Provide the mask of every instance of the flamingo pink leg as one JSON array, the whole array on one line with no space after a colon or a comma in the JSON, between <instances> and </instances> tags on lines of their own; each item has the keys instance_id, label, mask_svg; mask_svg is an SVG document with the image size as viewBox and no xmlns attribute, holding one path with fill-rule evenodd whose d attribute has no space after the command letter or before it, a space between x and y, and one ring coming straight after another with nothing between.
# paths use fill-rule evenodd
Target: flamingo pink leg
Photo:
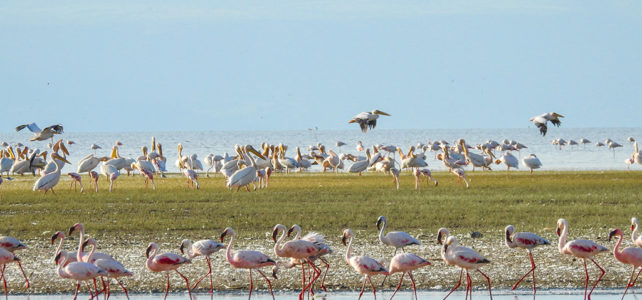
<instances>
[{"instance_id":1,"label":"flamingo pink leg","mask_svg":"<svg viewBox=\"0 0 642 300\"><path fill-rule=\"evenodd\" d=\"M129 299L128 292L126 288L122 283L120 280L116 279L117 283L120 285L124 292L127 298L128 299Z\"/></svg>"},{"instance_id":2,"label":"flamingo pink leg","mask_svg":"<svg viewBox=\"0 0 642 300\"><path fill-rule=\"evenodd\" d=\"M367 278L372 288L373 293L374 297L375 300L376 300L376 291L375 287L372 282L369 276L367 276Z\"/></svg>"},{"instance_id":3,"label":"flamingo pink leg","mask_svg":"<svg viewBox=\"0 0 642 300\"><path fill-rule=\"evenodd\" d=\"M326 269L322 278L321 287L325 292L327 292L326 288L324 284L326 276L328 272L330 266L328 262L325 259L321 258L320 260L326 265Z\"/></svg>"},{"instance_id":4,"label":"flamingo pink leg","mask_svg":"<svg viewBox=\"0 0 642 300\"><path fill-rule=\"evenodd\" d=\"M6 278L4 276L5 266L7 265L3 265L2 269L1 270L2 275L1 275L3 282L4 289L5 293L5 298L8 299L8 292Z\"/></svg>"},{"instance_id":5,"label":"flamingo pink leg","mask_svg":"<svg viewBox=\"0 0 642 300\"><path fill-rule=\"evenodd\" d=\"M251 299L251 296L253 288L252 270L253 269L249 269L250 284L249 291L249 295L248 300Z\"/></svg>"},{"instance_id":6,"label":"flamingo pink leg","mask_svg":"<svg viewBox=\"0 0 642 300\"><path fill-rule=\"evenodd\" d=\"M205 257L208 264L209 270L209 272L200 278L192 287L192 289L196 288L201 281L209 275L210 279L210 288L209 293L213 293L213 287L212 270L210 258L207 256Z\"/></svg>"},{"instance_id":7,"label":"flamingo pink leg","mask_svg":"<svg viewBox=\"0 0 642 300\"><path fill-rule=\"evenodd\" d=\"M303 292L302 290L302 294L306 289L310 289L310 291L313 295L314 293L312 290L314 282L317 280L321 273L321 272L311 261L307 260L306 260L307 262L314 271L315 273L315 277L313 278L310 277L311 279L307 286L305 286Z\"/></svg>"},{"instance_id":8,"label":"flamingo pink leg","mask_svg":"<svg viewBox=\"0 0 642 300\"><path fill-rule=\"evenodd\" d=\"M275 299L274 296L272 287L271 282L267 277L262 271L257 269L257 270L262 277L267 281L270 292L273 299L273 300Z\"/></svg>"},{"instance_id":9,"label":"flamingo pink leg","mask_svg":"<svg viewBox=\"0 0 642 300\"><path fill-rule=\"evenodd\" d=\"M465 299L468 299L468 295L470 294L470 299L472 300L472 280L469 274L468 270L466 270L466 279L467 283L466 290L466 295Z\"/></svg>"},{"instance_id":10,"label":"flamingo pink leg","mask_svg":"<svg viewBox=\"0 0 642 300\"><path fill-rule=\"evenodd\" d=\"M450 296L456 289L460 287L463 274L464 270L465 269L461 269L459 280L458 282L455 286L443 299L444 300Z\"/></svg>"},{"instance_id":11,"label":"flamingo pink leg","mask_svg":"<svg viewBox=\"0 0 642 300\"><path fill-rule=\"evenodd\" d=\"M364 277L361 291L359 295L358 299L360 299L364 292L365 288L366 281L367 277L367 275L364 275Z\"/></svg>"},{"instance_id":12,"label":"flamingo pink leg","mask_svg":"<svg viewBox=\"0 0 642 300\"><path fill-rule=\"evenodd\" d=\"M76 288L74 296L73 300L74 298L74 300L77 299L78 292L80 287L80 282L77 282Z\"/></svg>"},{"instance_id":13,"label":"flamingo pink leg","mask_svg":"<svg viewBox=\"0 0 642 300\"><path fill-rule=\"evenodd\" d=\"M413 277L411 272L408 272L409 276L411 280L415 296L415 299L419 299L417 295L417 293L415 281Z\"/></svg>"},{"instance_id":14,"label":"flamingo pink leg","mask_svg":"<svg viewBox=\"0 0 642 300\"><path fill-rule=\"evenodd\" d=\"M390 299L392 299L400 288L401 288L403 279L405 274L407 273L404 273L406 272L402 273L401 277L396 289L395 290L392 295Z\"/></svg>"},{"instance_id":15,"label":"flamingo pink leg","mask_svg":"<svg viewBox=\"0 0 642 300\"><path fill-rule=\"evenodd\" d=\"M186 287L188 291L188 294L190 299L192 298L191 295L191 291L189 283L187 277L186 277L181 273L177 270L175 270L184 280L186 283Z\"/></svg>"},{"instance_id":16,"label":"flamingo pink leg","mask_svg":"<svg viewBox=\"0 0 642 300\"><path fill-rule=\"evenodd\" d=\"M588 295L588 299L590 300L590 297L593 291L597 285L604 275L605 274L605 270L598 264L592 259L590 260L600 269L601 273L597 280L596 281ZM587 284L588 282L588 271L587 273Z\"/></svg>"},{"instance_id":17,"label":"flamingo pink leg","mask_svg":"<svg viewBox=\"0 0 642 300\"><path fill-rule=\"evenodd\" d=\"M532 252L529 251L529 255L531 263L531 267L532 267L529 272L528 272L521 278L516 282L512 288L513 291L518 285L526 276L532 272L533 282L533 294L537 293L536 292L535 277L535 273L534 271L536 268L535 264L533 259Z\"/></svg>"},{"instance_id":18,"label":"flamingo pink leg","mask_svg":"<svg viewBox=\"0 0 642 300\"><path fill-rule=\"evenodd\" d=\"M170 286L169 275L169 273L166 273L167 282L166 287L165 296L164 294L164 299L166 299Z\"/></svg>"},{"instance_id":19,"label":"flamingo pink leg","mask_svg":"<svg viewBox=\"0 0 642 300\"><path fill-rule=\"evenodd\" d=\"M492 295L490 279L486 274L482 272L478 269L477 268L477 272L479 272L482 276L486 278L488 286L490 298L492 300ZM471 298L472 296L472 289L471 291Z\"/></svg>"}]
</instances>

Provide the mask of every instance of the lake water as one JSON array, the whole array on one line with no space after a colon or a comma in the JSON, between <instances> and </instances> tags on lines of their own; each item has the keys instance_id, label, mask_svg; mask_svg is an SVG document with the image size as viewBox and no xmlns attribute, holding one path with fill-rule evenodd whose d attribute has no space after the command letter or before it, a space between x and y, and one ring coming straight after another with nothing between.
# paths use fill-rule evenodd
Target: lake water
<instances>
[{"instance_id":1,"label":"lake water","mask_svg":"<svg viewBox=\"0 0 642 300\"><path fill-rule=\"evenodd\" d=\"M572 300L583 299L583 290L539 290L535 299L546 300ZM244 300L248 298L248 293L242 293L234 292L232 293L198 294L193 294L192 299L197 300L215 299L236 300ZM493 292L493 299L500 300L508 300L533 299L531 292L520 291L514 292L506 290ZM10 300L55 300L72 299L74 294L56 294L54 295L18 295L9 297ZM591 299L598 300L615 299L619 299L623 290L610 290L596 290L592 295ZM359 292L332 292L323 297L315 297L315 299L352 300L357 298ZM448 292L418 291L418 299L442 299ZM129 296L131 300L149 300L162 299L163 294L133 294ZM298 293L275 293L275 299L298 299ZM394 299L406 300L415 298L412 292L404 291L396 294ZM269 293L253 293L252 299L261 300L270 300L272 299ZM167 299L172 300L180 300L189 299L187 293L183 294L172 294L168 295ZM475 299L489 299L488 293L481 291L475 291L473 295ZM392 291L377 292L377 299L388 299L392 295ZM464 299L464 291L454 293L447 299L458 300ZM117 300L123 300L128 299L122 294L119 293L110 295L110 299ZM624 299L638 299L639 297L630 291ZM372 293L364 292L362 299L373 299ZM90 296L82 293L77 299L85 299Z\"/></svg>"},{"instance_id":2,"label":"lake water","mask_svg":"<svg viewBox=\"0 0 642 300\"><path fill-rule=\"evenodd\" d=\"M300 146L306 153L309 145L315 145L320 142L339 153L350 153L357 154L355 147L357 141L362 141L365 148L376 144L393 145L400 147L405 151L412 145L442 139L451 142L463 137L471 146L491 139L500 142L504 139L515 140L529 147L514 155L522 157L534 152L543 163L542 170L626 170L624 160L633 154L633 145L626 141L627 137L642 138L642 128L560 128L552 127L546 137L542 137L536 128L510 129L425 129L403 130L376 130L363 134L358 129L350 130L315 130L271 131L224 131L165 132L107 133L81 133L67 132L55 137L73 140L76 144L70 146L71 155L70 160L74 165L64 167L63 172L75 171L75 165L80 159L93 151L89 150L89 146L94 143L103 147L96 154L108 156L112 145L118 140L124 144L120 148L121 157L139 157L143 145L150 147L151 137L155 136L157 141L163 144L164 154L168 159L167 167L169 172L177 172L174 164L177 154L177 143L183 143L183 155L197 154L201 161L208 153L221 154L227 152L232 155L235 144L252 144L257 146L264 142L275 144L282 143L289 146L288 156L295 156L295 147ZM28 132L0 133L0 141L5 141L11 144L20 142L32 148L46 149L48 142L26 142L32 135ZM561 150L550 143L555 138L578 141L582 138L588 138L592 143L586 145L566 146ZM624 146L613 151L605 147L595 147L595 141L604 142L608 137ZM435 154L428 156L429 169L444 170L443 164L435 159ZM334 146L338 140L348 144L340 148ZM632 169L642 169L642 166L632 166Z\"/></svg>"}]
</instances>

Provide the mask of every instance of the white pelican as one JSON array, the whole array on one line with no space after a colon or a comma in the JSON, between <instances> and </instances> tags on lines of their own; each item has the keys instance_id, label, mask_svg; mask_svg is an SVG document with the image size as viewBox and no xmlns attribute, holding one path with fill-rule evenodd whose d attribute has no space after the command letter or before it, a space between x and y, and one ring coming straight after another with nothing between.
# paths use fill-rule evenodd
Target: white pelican
<instances>
[{"instance_id":1,"label":"white pelican","mask_svg":"<svg viewBox=\"0 0 642 300\"><path fill-rule=\"evenodd\" d=\"M517 169L518 169L518 159L509 152L505 152L496 162L496 164L504 163L507 167L507 172L509 171L511 167Z\"/></svg>"},{"instance_id":2,"label":"white pelican","mask_svg":"<svg viewBox=\"0 0 642 300\"><path fill-rule=\"evenodd\" d=\"M462 166L466 165L466 161L461 159L455 159L450 157L451 153L444 144L442 147L443 153L439 153L437 156L437 159L442 161L442 162L446 168L447 167L451 172L452 170L453 169L462 168Z\"/></svg>"},{"instance_id":3,"label":"white pelican","mask_svg":"<svg viewBox=\"0 0 642 300\"><path fill-rule=\"evenodd\" d=\"M370 148L366 149L366 159L358 161L352 164L352 165L348 170L348 172L353 173L358 173L361 177L361 173L367 169L370 165L371 156L370 153L369 149Z\"/></svg>"},{"instance_id":4,"label":"white pelican","mask_svg":"<svg viewBox=\"0 0 642 300\"><path fill-rule=\"evenodd\" d=\"M634 152L631 158L632 158L635 163L640 164L642 165L642 151L639 150L638 143L636 142L634 142Z\"/></svg>"},{"instance_id":5,"label":"white pelican","mask_svg":"<svg viewBox=\"0 0 642 300\"><path fill-rule=\"evenodd\" d=\"M370 112L363 112L356 115L347 123L358 123L363 133L367 132L368 128L372 130L376 127L376 123L379 116L380 115L390 116L389 114L378 110L374 110Z\"/></svg>"},{"instance_id":6,"label":"white pelican","mask_svg":"<svg viewBox=\"0 0 642 300\"><path fill-rule=\"evenodd\" d=\"M272 160L270 158L269 152L271 147L267 144L265 142L262 146L263 151L261 156L265 157L264 159L256 157L255 162L257 166L257 169L273 168Z\"/></svg>"},{"instance_id":7,"label":"white pelican","mask_svg":"<svg viewBox=\"0 0 642 300\"><path fill-rule=\"evenodd\" d=\"M6 150L2 150L2 155L0 158L0 174L6 172L8 176L12 166L14 163L16 158L12 148L8 146Z\"/></svg>"},{"instance_id":8,"label":"white pelican","mask_svg":"<svg viewBox=\"0 0 642 300\"><path fill-rule=\"evenodd\" d=\"M300 149L298 146L296 147L297 153L296 160L299 166L301 172L302 169L306 169L310 168L312 164L309 160L305 158L301 155ZM257 167L259 167L257 163Z\"/></svg>"},{"instance_id":9,"label":"white pelican","mask_svg":"<svg viewBox=\"0 0 642 300\"><path fill-rule=\"evenodd\" d=\"M58 182L61 176L60 168L56 164L56 168L54 172L49 173L42 176L34 183L33 190L34 191L40 190L46 193L49 189L55 194L53 189ZM56 153L55 152L51 154L52 161L57 159L65 162L70 164L70 162Z\"/></svg>"},{"instance_id":10,"label":"white pelican","mask_svg":"<svg viewBox=\"0 0 642 300\"><path fill-rule=\"evenodd\" d=\"M278 160L280 164L281 165L286 169L286 173L289 173L290 169L300 168L298 162L294 158L288 157L285 156L287 148L281 144L279 144L279 148L280 152Z\"/></svg>"},{"instance_id":11,"label":"white pelican","mask_svg":"<svg viewBox=\"0 0 642 300\"><path fill-rule=\"evenodd\" d=\"M537 169L541 167L543 165L542 164L535 154L530 154L530 155L522 159L522 164L526 167L530 169L530 173L532 174L533 173L533 169Z\"/></svg>"},{"instance_id":12,"label":"white pelican","mask_svg":"<svg viewBox=\"0 0 642 300\"><path fill-rule=\"evenodd\" d=\"M228 178L226 186L231 190L236 187L238 191L241 187L245 186L249 193L249 184L254 182L256 176L256 171L257 171L255 162L251 155L248 152L255 154L258 158L265 158L249 144L244 147L246 161L249 160L248 167L238 170Z\"/></svg>"},{"instance_id":13,"label":"white pelican","mask_svg":"<svg viewBox=\"0 0 642 300\"><path fill-rule=\"evenodd\" d=\"M101 173L107 177L110 182L109 191L110 192L112 192L113 184L116 179L120 176L120 172L119 171L114 165L110 164L109 165L107 161L101 165Z\"/></svg>"},{"instance_id":14,"label":"white pelican","mask_svg":"<svg viewBox=\"0 0 642 300\"><path fill-rule=\"evenodd\" d=\"M330 150L327 152L330 154L324 161L324 171L326 166L325 164L327 163L328 167L332 167L333 171L337 174L339 166L341 163L341 159L334 151Z\"/></svg>"},{"instance_id":15,"label":"white pelican","mask_svg":"<svg viewBox=\"0 0 642 300\"><path fill-rule=\"evenodd\" d=\"M185 161L187 160L187 157L182 155L182 150L183 148L181 143L179 143L178 146L177 160L175 162L176 167L181 171L188 167L185 165Z\"/></svg>"},{"instance_id":16,"label":"white pelican","mask_svg":"<svg viewBox=\"0 0 642 300\"><path fill-rule=\"evenodd\" d=\"M42 130L34 123L28 124L20 125L16 127L16 132L17 132L25 128L29 129L35 135L29 141L43 141L51 138L53 143L53 134L59 134L63 133L63 126L59 124L54 125L47 127Z\"/></svg>"},{"instance_id":17,"label":"white pelican","mask_svg":"<svg viewBox=\"0 0 642 300\"><path fill-rule=\"evenodd\" d=\"M467 147L463 147L463 151L465 157L467 162L471 163L473 167L473 172L475 167L483 168L482 169L483 172L485 168L492 169L488 166L493 160L495 158L493 154L484 147L482 147L483 151L489 156L481 155L483 154L472 153L468 152ZM463 139L461 142L463 146Z\"/></svg>"},{"instance_id":18,"label":"white pelican","mask_svg":"<svg viewBox=\"0 0 642 300\"><path fill-rule=\"evenodd\" d=\"M61 169L61 171L65 164L63 161L59 160L53 160L47 164L42 171L46 174L54 171L56 167L55 165ZM62 157L66 158L69 153L63 142L62 138L52 146L52 150L57 153L58 153L59 150L62 151ZM34 165L32 162L32 166Z\"/></svg>"},{"instance_id":19,"label":"white pelican","mask_svg":"<svg viewBox=\"0 0 642 300\"><path fill-rule=\"evenodd\" d=\"M111 155L111 159L103 163L105 164L114 166L117 170L126 169L130 169L130 165L134 162L134 159L127 158L123 157L120 156L117 146L113 146Z\"/></svg>"},{"instance_id":20,"label":"white pelican","mask_svg":"<svg viewBox=\"0 0 642 300\"><path fill-rule=\"evenodd\" d=\"M108 161L110 157L95 157L94 154L89 154L78 162L77 173L81 174L82 173L89 172L96 168L101 161L104 162Z\"/></svg>"},{"instance_id":21,"label":"white pelican","mask_svg":"<svg viewBox=\"0 0 642 300\"><path fill-rule=\"evenodd\" d=\"M586 145L587 144L591 143L591 141L585 138L581 138L579 141L579 143L584 145L585 147Z\"/></svg>"},{"instance_id":22,"label":"white pelican","mask_svg":"<svg viewBox=\"0 0 642 300\"><path fill-rule=\"evenodd\" d=\"M215 162L213 161L214 155L215 154L209 153L204 159L205 165L209 167L206 170L206 177L209 177L209 172L214 166Z\"/></svg>"},{"instance_id":23,"label":"white pelican","mask_svg":"<svg viewBox=\"0 0 642 300\"><path fill-rule=\"evenodd\" d=\"M561 121L558 119L565 117L561 115L554 112L549 112L551 113L547 113L540 115L536 116L530 119L530 121L534 123L537 128L539 128L540 132L543 136L545 136L547 132L547 123L549 120L553 124L558 127L561 125Z\"/></svg>"}]
</instances>

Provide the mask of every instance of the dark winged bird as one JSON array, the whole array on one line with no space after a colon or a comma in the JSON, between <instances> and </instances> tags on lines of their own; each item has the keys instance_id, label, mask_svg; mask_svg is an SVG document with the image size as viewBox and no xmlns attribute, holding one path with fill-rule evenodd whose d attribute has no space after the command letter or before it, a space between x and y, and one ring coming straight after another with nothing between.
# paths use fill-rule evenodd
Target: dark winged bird
<instances>
[{"instance_id":1,"label":"dark winged bird","mask_svg":"<svg viewBox=\"0 0 642 300\"><path fill-rule=\"evenodd\" d=\"M362 131L366 133L368 129L374 129L376 126L377 120L380 115L390 116L389 114L378 110L374 110L370 112L362 112L353 117L348 123L358 123Z\"/></svg>"},{"instance_id":2,"label":"dark winged bird","mask_svg":"<svg viewBox=\"0 0 642 300\"><path fill-rule=\"evenodd\" d=\"M547 132L547 124L549 120L553 125L554 125L558 127L562 124L559 118L563 118L564 116L554 112L549 112L551 113L547 113L540 115L536 116L530 119L530 121L534 123L537 128L539 128L540 132L543 136L545 136Z\"/></svg>"},{"instance_id":3,"label":"dark winged bird","mask_svg":"<svg viewBox=\"0 0 642 300\"><path fill-rule=\"evenodd\" d=\"M35 123L26 124L17 126L16 129L17 132L25 128L29 129L35 135L29 141L43 141L51 138L53 143L53 134L59 134L63 133L63 126L60 124L53 125L45 128L41 130Z\"/></svg>"}]
</instances>

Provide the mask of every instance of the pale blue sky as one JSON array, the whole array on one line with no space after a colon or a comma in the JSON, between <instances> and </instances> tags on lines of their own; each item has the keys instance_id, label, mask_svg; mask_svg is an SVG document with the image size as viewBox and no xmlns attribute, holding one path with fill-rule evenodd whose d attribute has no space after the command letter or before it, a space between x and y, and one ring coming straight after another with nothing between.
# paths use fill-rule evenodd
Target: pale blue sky
<instances>
[{"instance_id":1,"label":"pale blue sky","mask_svg":"<svg viewBox=\"0 0 642 300\"><path fill-rule=\"evenodd\" d=\"M317 126L321 129L359 129L346 121L361 111L380 109L393 115L380 120L379 128L522 128L530 126L529 117L552 110L566 115L563 127L639 127L642 108L642 1L311 1L81 1L0 1L0 100L3 105L0 132L10 131L18 124L36 121L41 127L61 122L67 131L124 131L302 129Z\"/></svg>"}]
</instances>

